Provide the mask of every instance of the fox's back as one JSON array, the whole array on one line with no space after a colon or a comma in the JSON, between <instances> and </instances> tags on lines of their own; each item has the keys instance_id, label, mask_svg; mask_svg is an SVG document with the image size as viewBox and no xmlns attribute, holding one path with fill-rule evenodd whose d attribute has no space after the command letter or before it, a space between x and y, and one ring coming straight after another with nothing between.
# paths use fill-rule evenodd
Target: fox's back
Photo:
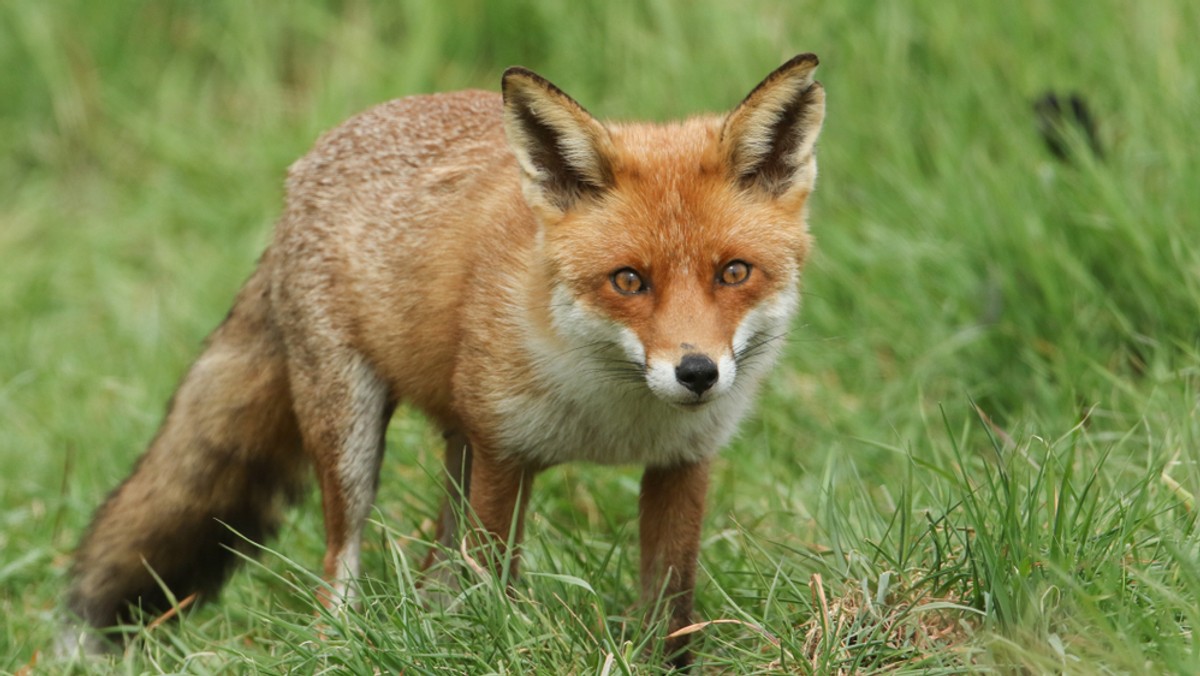
<instances>
[{"instance_id":1,"label":"fox's back","mask_svg":"<svg viewBox=\"0 0 1200 676\"><path fill-rule=\"evenodd\" d=\"M355 116L321 136L310 152L289 167L288 183L289 209L296 206L317 207L327 206L342 209L357 202L367 206L385 206L388 197L402 191L418 196L457 188L462 181L479 174L481 167L509 153L506 147L502 125L502 101L498 93L470 90L450 93L412 96L383 103Z\"/></svg>"},{"instance_id":2,"label":"fox's back","mask_svg":"<svg viewBox=\"0 0 1200 676\"><path fill-rule=\"evenodd\" d=\"M323 135L311 152L290 167L287 185L287 204L265 263L271 273L274 313L285 334L325 331L339 336L367 357L381 377L433 416L445 419L450 408L448 388L461 329L461 306L469 279L480 270L495 267L499 259L527 249L536 233L531 221L522 217L517 167L504 139L501 96L487 91L462 92L408 97L376 106Z\"/></svg>"}]
</instances>

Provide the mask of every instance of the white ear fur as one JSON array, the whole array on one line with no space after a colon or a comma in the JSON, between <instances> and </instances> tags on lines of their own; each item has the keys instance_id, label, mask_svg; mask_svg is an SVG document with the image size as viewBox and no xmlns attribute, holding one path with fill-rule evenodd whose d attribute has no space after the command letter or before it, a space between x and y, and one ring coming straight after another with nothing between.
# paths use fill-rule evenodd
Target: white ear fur
<instances>
[{"instance_id":1,"label":"white ear fur","mask_svg":"<svg viewBox=\"0 0 1200 676\"><path fill-rule=\"evenodd\" d=\"M803 54L793 58L778 68L759 84L726 119L722 132L723 150L733 177L745 186L759 188L776 197L794 190L811 191L816 178L815 145L824 117L824 89L812 78L819 61L814 54Z\"/></svg>"},{"instance_id":2,"label":"white ear fur","mask_svg":"<svg viewBox=\"0 0 1200 676\"><path fill-rule=\"evenodd\" d=\"M504 122L507 138L521 168L526 197L533 206L546 206L564 212L583 197L600 192L612 186L611 159L614 153L608 131L581 106L547 80L524 68L511 67L503 75Z\"/></svg>"}]
</instances>

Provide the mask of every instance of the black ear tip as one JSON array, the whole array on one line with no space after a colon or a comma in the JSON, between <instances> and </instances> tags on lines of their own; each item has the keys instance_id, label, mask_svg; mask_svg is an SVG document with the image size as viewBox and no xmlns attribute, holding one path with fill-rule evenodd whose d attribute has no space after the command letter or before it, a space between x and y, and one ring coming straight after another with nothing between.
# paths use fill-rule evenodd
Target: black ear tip
<instances>
[{"instance_id":1,"label":"black ear tip","mask_svg":"<svg viewBox=\"0 0 1200 676\"><path fill-rule=\"evenodd\" d=\"M502 80L506 80L511 77L516 76L533 77L537 77L534 72L522 66L514 65L507 68L502 75Z\"/></svg>"},{"instance_id":2,"label":"black ear tip","mask_svg":"<svg viewBox=\"0 0 1200 676\"><path fill-rule=\"evenodd\" d=\"M502 89L507 89L511 81L515 79L541 79L534 72L524 67L515 65L507 68L504 72L501 79L501 85Z\"/></svg>"},{"instance_id":3,"label":"black ear tip","mask_svg":"<svg viewBox=\"0 0 1200 676\"><path fill-rule=\"evenodd\" d=\"M804 66L814 68L820 64L819 58L815 53L807 52L794 56L782 65L779 70L790 70L793 68Z\"/></svg>"},{"instance_id":4,"label":"black ear tip","mask_svg":"<svg viewBox=\"0 0 1200 676\"><path fill-rule=\"evenodd\" d=\"M514 87L520 87L527 90L531 84L534 89L539 89L570 99L560 89L548 80L533 71L521 66L511 66L502 74L501 91L506 94L512 92Z\"/></svg>"},{"instance_id":5,"label":"black ear tip","mask_svg":"<svg viewBox=\"0 0 1200 676\"><path fill-rule=\"evenodd\" d=\"M793 57L777 68L763 81L762 85L795 75L811 79L811 74L819 64L819 59L815 53L802 53Z\"/></svg>"}]
</instances>

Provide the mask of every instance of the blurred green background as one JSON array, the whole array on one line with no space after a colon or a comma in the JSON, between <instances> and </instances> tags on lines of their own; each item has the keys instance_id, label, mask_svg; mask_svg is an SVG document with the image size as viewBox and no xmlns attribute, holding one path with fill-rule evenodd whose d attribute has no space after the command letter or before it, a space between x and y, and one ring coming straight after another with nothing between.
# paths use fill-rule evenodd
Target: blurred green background
<instances>
[{"instance_id":1,"label":"blurred green background","mask_svg":"<svg viewBox=\"0 0 1200 676\"><path fill-rule=\"evenodd\" d=\"M323 132L366 106L406 94L475 87L495 90L505 66L524 64L554 81L601 118L660 120L731 108L768 72L798 51L819 53L829 109L819 151L821 176L809 219L819 246L805 277L804 310L759 409L718 465L711 500L698 612L703 619L732 616L766 629L780 645L744 654L758 633L731 627L708 637L709 664L722 669L1029 668L1195 671L1200 559L1192 496L1200 486L1200 160L1194 147L1200 103L1200 3L1190 2L1007 3L578 1L307 2L11 0L0 5L0 624L0 672L24 665L50 640L69 555L96 504L125 474L152 435L177 380L252 269L280 209L285 169ZM551 655L498 651L474 666L456 651L382 668L579 670L641 635L620 609L633 603L636 471L571 466L540 479L529 568L591 579L609 639L567 629ZM296 649L263 614L277 604L305 616L271 580L318 567L323 537L311 503L291 519L278 549L291 558L238 576L223 605L202 610L172 636L131 654L135 670L190 670L194 653L267 670L381 667ZM392 424L378 517L401 534L426 535L436 499L437 435L405 412ZM812 573L822 574L830 598L863 600L885 580L904 580L879 597L918 603L926 596L964 607L941 640L886 639L921 613L863 615L811 646ZM1068 160L1055 159L1039 135L1033 102L1047 91L1083 96L1096 120L1099 157L1077 126L1065 124ZM387 578L394 551L375 535L366 567ZM532 621L531 637L565 624L561 611ZM651 669L635 651L625 669ZM866 644L853 627L882 631Z\"/></svg>"}]
</instances>

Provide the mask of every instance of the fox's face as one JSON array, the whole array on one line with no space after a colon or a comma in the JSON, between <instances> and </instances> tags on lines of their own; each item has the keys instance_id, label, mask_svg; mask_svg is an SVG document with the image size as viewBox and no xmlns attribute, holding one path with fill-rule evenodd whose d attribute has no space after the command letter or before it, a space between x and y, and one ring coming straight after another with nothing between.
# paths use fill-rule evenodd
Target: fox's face
<instances>
[{"instance_id":1,"label":"fox's face","mask_svg":"<svg viewBox=\"0 0 1200 676\"><path fill-rule=\"evenodd\" d=\"M798 304L798 279L810 245L803 212L816 175L813 148L823 115L823 91L811 78L816 58L798 57L770 75L726 118L699 118L671 126L636 125L604 127L558 89L527 71L510 71L505 78L506 128L523 173L525 197L540 222L554 329L587 356L602 360L602 373L584 375L643 381L658 398L683 408L699 408L735 388L740 381L770 362Z\"/></svg>"},{"instance_id":2,"label":"fox's face","mask_svg":"<svg viewBox=\"0 0 1200 676\"><path fill-rule=\"evenodd\" d=\"M573 211L544 234L544 250L555 270L552 308L558 332L574 337L576 343L618 345L621 353L608 361L608 375L639 374L658 398L684 406L700 406L734 387L741 367L769 350L785 332L796 303L796 281L807 250L807 237L799 214L783 212L772 202L744 192L724 178L714 157L699 157L674 143L672 139L689 136L715 140L720 128L710 122L697 120L678 128L641 129L631 138L614 129L614 144L644 150L616 172L613 191Z\"/></svg>"}]
</instances>

